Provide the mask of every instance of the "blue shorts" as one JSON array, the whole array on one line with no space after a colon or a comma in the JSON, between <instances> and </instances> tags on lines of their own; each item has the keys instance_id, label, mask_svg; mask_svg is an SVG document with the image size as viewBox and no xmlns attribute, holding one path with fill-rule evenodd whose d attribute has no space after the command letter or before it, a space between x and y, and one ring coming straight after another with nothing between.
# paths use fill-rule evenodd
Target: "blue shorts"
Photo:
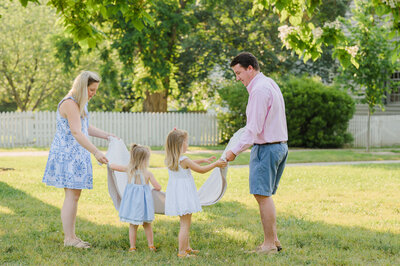
<instances>
[{"instance_id":1,"label":"blue shorts","mask_svg":"<svg viewBox=\"0 0 400 266\"><path fill-rule=\"evenodd\" d=\"M250 172L249 179L250 193L259 195L268 196L275 194L287 160L288 152L288 147L286 143L280 143L276 144L265 144L263 145L255 144L251 150L250 161L250 166L249 164Z\"/></svg>"}]
</instances>

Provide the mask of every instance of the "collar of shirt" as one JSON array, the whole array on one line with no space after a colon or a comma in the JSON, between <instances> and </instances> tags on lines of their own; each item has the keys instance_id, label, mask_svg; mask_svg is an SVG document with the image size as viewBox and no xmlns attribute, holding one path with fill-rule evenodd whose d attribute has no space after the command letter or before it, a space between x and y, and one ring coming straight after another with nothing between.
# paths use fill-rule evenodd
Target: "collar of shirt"
<instances>
[{"instance_id":1,"label":"collar of shirt","mask_svg":"<svg viewBox=\"0 0 400 266\"><path fill-rule=\"evenodd\" d=\"M257 80L263 76L262 72L259 72L250 82L247 87L246 87L249 94L250 94L255 82L257 81L255 80Z\"/></svg>"}]
</instances>

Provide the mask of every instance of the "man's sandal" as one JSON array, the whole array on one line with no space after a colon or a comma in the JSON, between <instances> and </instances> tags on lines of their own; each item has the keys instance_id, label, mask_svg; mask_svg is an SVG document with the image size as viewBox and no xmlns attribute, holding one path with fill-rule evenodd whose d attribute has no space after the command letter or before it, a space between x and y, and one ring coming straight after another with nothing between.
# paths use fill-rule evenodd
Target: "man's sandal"
<instances>
[{"instance_id":1,"label":"man's sandal","mask_svg":"<svg viewBox=\"0 0 400 266\"><path fill-rule=\"evenodd\" d=\"M136 247L131 247L133 248L129 248L129 252L135 252L136 251Z\"/></svg>"},{"instance_id":2,"label":"man's sandal","mask_svg":"<svg viewBox=\"0 0 400 266\"><path fill-rule=\"evenodd\" d=\"M75 239L68 241L64 240L64 247L71 247L87 249L90 248L90 245L88 245L83 242L79 239Z\"/></svg>"},{"instance_id":3,"label":"man's sandal","mask_svg":"<svg viewBox=\"0 0 400 266\"><path fill-rule=\"evenodd\" d=\"M155 246L149 246L149 250L153 252L156 252L157 250Z\"/></svg>"},{"instance_id":4,"label":"man's sandal","mask_svg":"<svg viewBox=\"0 0 400 266\"><path fill-rule=\"evenodd\" d=\"M199 254L200 251L199 250L195 250L191 248L190 248L186 250L186 253L189 254Z\"/></svg>"},{"instance_id":5,"label":"man's sandal","mask_svg":"<svg viewBox=\"0 0 400 266\"><path fill-rule=\"evenodd\" d=\"M278 252L282 250L282 246L280 242L281 241L275 241L275 245L276 247Z\"/></svg>"}]
</instances>

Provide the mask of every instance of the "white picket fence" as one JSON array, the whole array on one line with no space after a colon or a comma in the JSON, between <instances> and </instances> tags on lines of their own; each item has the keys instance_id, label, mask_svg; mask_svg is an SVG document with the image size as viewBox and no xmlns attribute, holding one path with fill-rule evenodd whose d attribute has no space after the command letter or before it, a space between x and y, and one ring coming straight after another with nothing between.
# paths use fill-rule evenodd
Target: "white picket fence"
<instances>
[{"instance_id":1,"label":"white picket fence","mask_svg":"<svg viewBox=\"0 0 400 266\"><path fill-rule=\"evenodd\" d=\"M90 123L96 127L106 131L111 132L123 139L126 144L135 143L152 146L163 146L167 135L174 127L189 131L189 143L192 145L217 145L220 141L220 133L217 126L217 120L216 116L205 113L127 113L105 112L90 112ZM15 147L28 146L49 147L53 139L56 129L56 112L45 111L41 112L10 112L0 113L0 147ZM107 141L97 138L89 137L96 146L107 147Z\"/></svg>"},{"instance_id":2,"label":"white picket fence","mask_svg":"<svg viewBox=\"0 0 400 266\"><path fill-rule=\"evenodd\" d=\"M371 116L371 122L370 143L371 147L382 147L387 146L400 145L400 115L380 115L378 116ZM352 118L349 122L349 126L348 131L352 134L354 139L353 144L354 147L366 147L367 141L367 124L368 116L362 115L357 115Z\"/></svg>"},{"instance_id":3,"label":"white picket fence","mask_svg":"<svg viewBox=\"0 0 400 266\"><path fill-rule=\"evenodd\" d=\"M204 113L126 113L104 112L90 112L90 123L95 126L106 131L111 132L120 137L128 144L133 142L151 146L162 146L169 131L175 127L187 130L189 132L191 145L217 145L220 141L221 135L217 126L217 121L216 116ZM49 147L54 136L56 128L56 112L8 112L4 113L0 113L0 148L28 146ZM400 115L372 116L371 121L371 146L376 147L400 145ZM357 115L350 120L348 131L354 136L353 147L366 147L367 121L367 116L361 116ZM107 141L96 138L90 138L95 145L103 147L107 146Z\"/></svg>"}]
</instances>

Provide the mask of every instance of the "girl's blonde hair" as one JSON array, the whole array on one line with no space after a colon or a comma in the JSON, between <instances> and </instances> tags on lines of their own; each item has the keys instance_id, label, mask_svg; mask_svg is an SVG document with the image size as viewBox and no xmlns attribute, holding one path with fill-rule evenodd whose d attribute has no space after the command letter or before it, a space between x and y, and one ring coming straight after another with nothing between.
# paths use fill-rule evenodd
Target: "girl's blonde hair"
<instances>
[{"instance_id":1,"label":"girl's blonde hair","mask_svg":"<svg viewBox=\"0 0 400 266\"><path fill-rule=\"evenodd\" d=\"M149 163L150 153L150 149L146 146L144 146L136 144L132 144L131 146L130 153L130 161L127 168L128 179L128 183L131 183L132 178L134 177L135 179L135 183L138 184L140 179L140 174L139 176L138 170L144 171L143 170L147 169Z\"/></svg>"},{"instance_id":2,"label":"girl's blonde hair","mask_svg":"<svg viewBox=\"0 0 400 266\"><path fill-rule=\"evenodd\" d=\"M73 83L73 85L71 89L68 94L71 94L73 97L77 102L79 106L80 112L81 117L86 117L85 106L88 101L88 88L91 84L96 83L100 83L101 79L99 75L97 73L89 71L83 71L76 77Z\"/></svg>"},{"instance_id":3,"label":"girl's blonde hair","mask_svg":"<svg viewBox=\"0 0 400 266\"><path fill-rule=\"evenodd\" d=\"M184 141L188 138L188 134L187 131L182 130L178 129L174 129L168 134L165 146L166 154L165 163L167 167L171 170L176 171L178 171L179 167L179 160L181 153L182 148Z\"/></svg>"}]
</instances>

